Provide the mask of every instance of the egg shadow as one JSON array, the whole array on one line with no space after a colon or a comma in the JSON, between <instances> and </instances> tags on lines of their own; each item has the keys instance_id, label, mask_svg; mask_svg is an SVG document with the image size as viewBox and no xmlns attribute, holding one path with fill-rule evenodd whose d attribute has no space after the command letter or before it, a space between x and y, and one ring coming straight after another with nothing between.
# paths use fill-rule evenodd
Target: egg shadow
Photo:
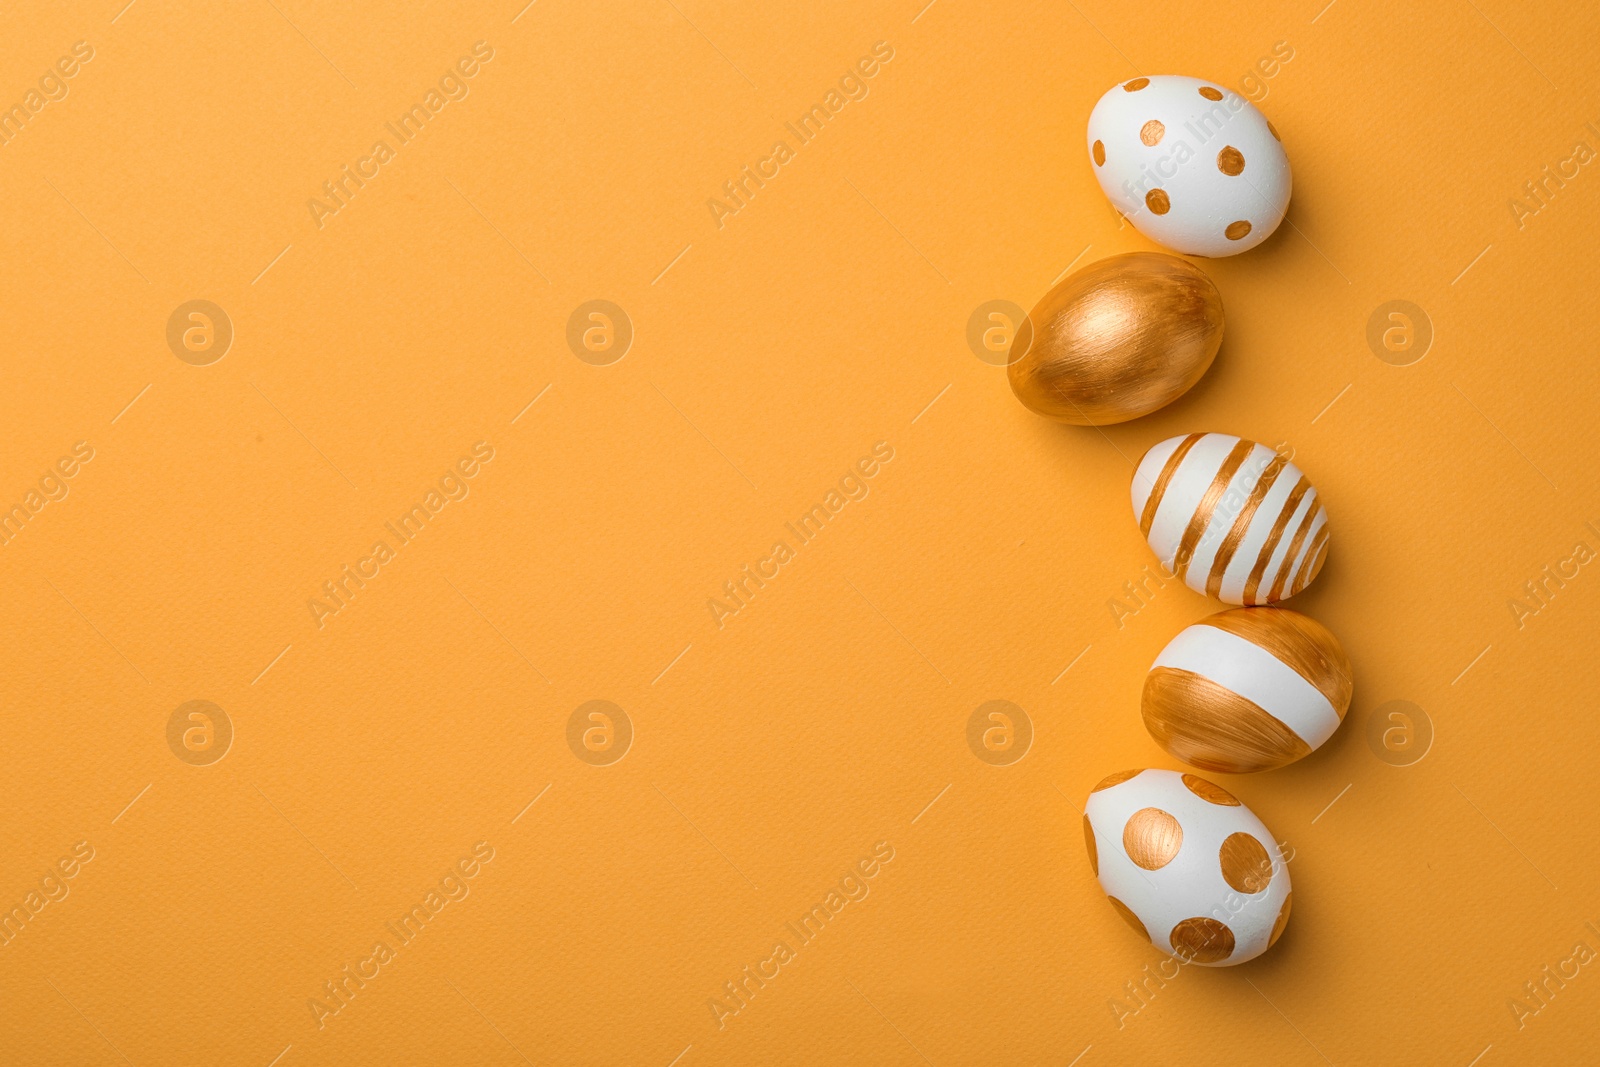
<instances>
[{"instance_id":1,"label":"egg shadow","mask_svg":"<svg viewBox=\"0 0 1600 1067\"><path fill-rule=\"evenodd\" d=\"M1292 198L1286 215L1271 235L1259 244L1235 255L1214 258L1194 257L1198 263L1215 281L1222 278L1230 285L1255 285L1259 279L1274 277L1281 278L1294 269L1304 248L1310 250L1314 258L1335 277L1346 282L1350 281L1296 223L1295 216L1300 199Z\"/></svg>"}]
</instances>

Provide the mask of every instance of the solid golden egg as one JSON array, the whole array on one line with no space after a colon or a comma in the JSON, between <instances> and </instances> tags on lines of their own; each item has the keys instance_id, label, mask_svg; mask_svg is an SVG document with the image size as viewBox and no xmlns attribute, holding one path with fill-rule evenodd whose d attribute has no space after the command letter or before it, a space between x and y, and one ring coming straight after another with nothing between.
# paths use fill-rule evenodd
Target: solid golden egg
<instances>
[{"instance_id":1,"label":"solid golden egg","mask_svg":"<svg viewBox=\"0 0 1600 1067\"><path fill-rule=\"evenodd\" d=\"M1025 406L1039 414L1074 425L1105 425L1127 421L1157 410L1188 391L1210 367L1222 340L1224 317L1220 294L1207 276L1189 261L1161 253L1139 252L1109 257L1079 270L1049 291L1029 315L1030 330L1019 331L1014 345L1027 345L1025 353L1012 352L1008 375L1012 389Z\"/></svg>"}]
</instances>

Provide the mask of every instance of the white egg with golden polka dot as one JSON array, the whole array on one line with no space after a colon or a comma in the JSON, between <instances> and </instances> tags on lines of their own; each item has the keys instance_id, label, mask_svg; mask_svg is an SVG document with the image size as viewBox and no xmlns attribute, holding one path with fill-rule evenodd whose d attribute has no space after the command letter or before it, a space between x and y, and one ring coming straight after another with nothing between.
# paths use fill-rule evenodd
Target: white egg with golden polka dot
<instances>
[{"instance_id":1,"label":"white egg with golden polka dot","mask_svg":"<svg viewBox=\"0 0 1600 1067\"><path fill-rule=\"evenodd\" d=\"M1148 769L1119 772L1101 780L1088 797L1083 822L1089 861L1114 909L1139 936L1178 960L1209 966L1229 966L1245 962L1265 952L1281 936L1290 915L1291 886L1285 858L1265 825L1227 791L1196 775L1166 770Z\"/></svg>"},{"instance_id":2,"label":"white egg with golden polka dot","mask_svg":"<svg viewBox=\"0 0 1600 1067\"><path fill-rule=\"evenodd\" d=\"M1291 171L1277 131L1260 111L1236 92L1206 80L1174 75L1134 78L1110 89L1097 103L1089 119L1087 139L1091 165L1101 188L1121 213L1144 235L1168 248L1191 255L1221 257L1243 252L1268 238L1285 216L1291 193Z\"/></svg>"}]
</instances>

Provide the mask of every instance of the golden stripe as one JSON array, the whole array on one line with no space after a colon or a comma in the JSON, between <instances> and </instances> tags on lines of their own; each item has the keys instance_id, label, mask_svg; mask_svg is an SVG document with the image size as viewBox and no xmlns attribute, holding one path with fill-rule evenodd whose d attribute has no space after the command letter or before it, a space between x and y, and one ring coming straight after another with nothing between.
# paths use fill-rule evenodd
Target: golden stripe
<instances>
[{"instance_id":1,"label":"golden stripe","mask_svg":"<svg viewBox=\"0 0 1600 1067\"><path fill-rule=\"evenodd\" d=\"M1329 527L1326 521L1307 549L1305 561L1291 586L1290 596L1296 595L1305 588L1320 570L1323 556L1326 551L1329 535Z\"/></svg>"},{"instance_id":2,"label":"golden stripe","mask_svg":"<svg viewBox=\"0 0 1600 1067\"><path fill-rule=\"evenodd\" d=\"M1156 481L1146 502L1140 521L1141 534L1147 538L1163 497L1179 466L1190 450L1205 434L1198 433L1189 435L1174 451L1165 464Z\"/></svg>"},{"instance_id":3,"label":"golden stripe","mask_svg":"<svg viewBox=\"0 0 1600 1067\"><path fill-rule=\"evenodd\" d=\"M1256 603L1256 594L1266 568L1289 520L1297 508L1301 498L1311 488L1308 480L1303 473L1283 505L1266 542L1260 550L1257 560L1250 573L1242 597L1242 602L1247 605Z\"/></svg>"},{"instance_id":4,"label":"golden stripe","mask_svg":"<svg viewBox=\"0 0 1600 1067\"><path fill-rule=\"evenodd\" d=\"M1225 458L1191 517L1173 559L1174 576L1187 583L1187 570L1200 537L1208 525L1217 505L1243 462L1255 447L1254 442L1240 439Z\"/></svg>"},{"instance_id":5,"label":"golden stripe","mask_svg":"<svg viewBox=\"0 0 1600 1067\"><path fill-rule=\"evenodd\" d=\"M1317 554L1313 559L1308 575L1304 580L1307 586L1317 576L1325 563L1328 552L1329 541L1324 541Z\"/></svg>"},{"instance_id":6,"label":"golden stripe","mask_svg":"<svg viewBox=\"0 0 1600 1067\"><path fill-rule=\"evenodd\" d=\"M1293 610L1275 607L1232 608L1205 618L1201 624L1230 633L1263 649L1318 689L1342 719L1348 710L1353 688L1351 663L1337 638L1319 622Z\"/></svg>"},{"instance_id":7,"label":"golden stripe","mask_svg":"<svg viewBox=\"0 0 1600 1067\"><path fill-rule=\"evenodd\" d=\"M1312 748L1281 721L1250 700L1204 676L1178 668L1156 667L1147 676L1142 699L1143 720L1153 739L1178 760L1198 768L1225 773L1245 773L1284 766L1309 754Z\"/></svg>"},{"instance_id":8,"label":"golden stripe","mask_svg":"<svg viewBox=\"0 0 1600 1067\"><path fill-rule=\"evenodd\" d=\"M1298 559L1306 537L1318 514L1323 511L1321 504L1313 499L1305 517L1301 520L1269 593L1267 597L1268 603L1284 599L1283 588L1294 563Z\"/></svg>"},{"instance_id":9,"label":"golden stripe","mask_svg":"<svg viewBox=\"0 0 1600 1067\"><path fill-rule=\"evenodd\" d=\"M1244 538L1255 514L1268 491L1288 462L1284 457L1276 455L1263 471L1250 497L1245 504L1219 549L1207 582L1206 593L1214 597L1218 596L1225 573Z\"/></svg>"}]
</instances>

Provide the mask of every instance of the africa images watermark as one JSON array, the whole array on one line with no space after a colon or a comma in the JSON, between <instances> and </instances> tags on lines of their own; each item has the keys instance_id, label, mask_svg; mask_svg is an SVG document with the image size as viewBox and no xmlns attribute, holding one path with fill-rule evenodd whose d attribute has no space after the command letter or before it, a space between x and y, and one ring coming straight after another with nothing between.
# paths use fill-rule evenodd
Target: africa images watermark
<instances>
[{"instance_id":1,"label":"africa images watermark","mask_svg":"<svg viewBox=\"0 0 1600 1067\"><path fill-rule=\"evenodd\" d=\"M1202 157L1201 149L1209 142L1221 137L1234 116L1244 111L1248 103L1239 93L1229 93L1198 116L1183 123L1182 132L1174 131L1161 142L1162 152L1152 163L1141 163L1139 177L1123 179L1122 188L1134 210L1125 214L1136 214L1147 210L1147 195L1175 178L1181 169L1192 160ZM1189 137L1196 143L1191 145Z\"/></svg>"},{"instance_id":2,"label":"africa images watermark","mask_svg":"<svg viewBox=\"0 0 1600 1067\"><path fill-rule=\"evenodd\" d=\"M724 583L725 601L714 596L707 599L707 607L718 630L723 628L727 617L736 615L750 604L757 592L779 576L782 567L797 558L798 550L815 540L829 522L835 519L848 503L864 500L870 493L869 480L894 458L894 449L884 440L874 444L870 455L857 460L838 481L837 488L830 488L819 503L815 503L795 521L784 525L796 540L795 547L784 540L774 542L768 555L742 567L735 579Z\"/></svg>"},{"instance_id":3,"label":"africa images watermark","mask_svg":"<svg viewBox=\"0 0 1600 1067\"><path fill-rule=\"evenodd\" d=\"M1196 949L1176 949L1171 955L1154 965L1145 964L1140 975L1124 983L1123 990L1127 999L1126 1004L1116 996L1108 998L1107 1004L1119 1030L1125 1028L1128 1019L1136 1016L1147 1007L1161 989L1180 975L1184 966L1193 962ZM1230 892L1223 903L1212 909L1212 917L1227 923L1259 902L1237 892ZM1261 862L1260 873L1270 878L1280 875L1295 858L1295 850L1285 842L1280 842L1281 864L1268 857Z\"/></svg>"},{"instance_id":4,"label":"africa images watermark","mask_svg":"<svg viewBox=\"0 0 1600 1067\"><path fill-rule=\"evenodd\" d=\"M1578 577L1582 567L1596 558L1595 550L1584 541L1579 540L1567 556L1543 567L1538 575L1524 583L1521 593L1508 599L1507 605L1518 630L1522 630L1530 619L1544 611L1569 582ZM1600 535L1592 521L1586 524L1589 532Z\"/></svg>"},{"instance_id":5,"label":"africa images watermark","mask_svg":"<svg viewBox=\"0 0 1600 1067\"><path fill-rule=\"evenodd\" d=\"M1532 980L1524 982L1520 994L1507 999L1507 1006L1518 1030L1525 1029L1528 1019L1538 1016L1565 987L1580 974L1582 968L1600 957L1581 931L1570 953L1555 964L1546 964ZM1592 919L1585 922L1584 929L1600 942L1600 930Z\"/></svg>"},{"instance_id":6,"label":"africa images watermark","mask_svg":"<svg viewBox=\"0 0 1600 1067\"><path fill-rule=\"evenodd\" d=\"M1523 183L1519 195L1508 199L1508 209L1514 223L1519 231L1525 228L1527 220L1543 211L1569 183L1579 176L1583 167L1596 158L1596 151L1586 139L1576 139L1566 158L1543 166L1538 176ZM1600 140L1600 132L1593 122L1587 122L1583 128Z\"/></svg>"},{"instance_id":7,"label":"africa images watermark","mask_svg":"<svg viewBox=\"0 0 1600 1067\"><path fill-rule=\"evenodd\" d=\"M495 849L486 841L478 841L469 855L463 857L440 878L436 888L429 887L421 900L396 921L385 923L386 935L393 938L393 944L383 936L376 940L367 956L345 966L331 979L324 982L319 995L307 998L307 1006L317 1029L324 1029L327 1019L338 1014L351 1003L357 994L397 958L399 948L409 945L435 920L448 904L464 900L470 893L470 884L495 857Z\"/></svg>"},{"instance_id":8,"label":"africa images watermark","mask_svg":"<svg viewBox=\"0 0 1600 1067\"><path fill-rule=\"evenodd\" d=\"M353 165L343 165L339 175L323 183L322 189L327 201L312 197L306 202L312 222L318 231L324 228L326 217L338 214L367 183L379 176L382 167L398 157L397 147L406 145L422 133L427 124L441 113L450 102L464 100L470 93L469 83L495 55L494 49L483 40L473 44L470 55L463 56L440 76L436 87L428 88L420 103L414 103L395 120L385 123L385 128L396 142L392 147L386 138L375 141L368 154L357 158Z\"/></svg>"},{"instance_id":9,"label":"africa images watermark","mask_svg":"<svg viewBox=\"0 0 1600 1067\"><path fill-rule=\"evenodd\" d=\"M1252 69L1239 80L1244 93L1231 93L1222 97L1195 118L1184 122L1181 131L1162 140L1162 154L1150 164L1141 164L1139 179L1128 178L1122 182L1123 191L1136 206L1135 213L1145 210L1146 194L1176 177L1180 169L1193 159L1207 157L1200 150L1208 143L1220 137L1234 116L1246 110L1246 99L1258 103L1268 95L1269 89L1264 80L1276 76L1295 55L1294 49L1283 39L1273 45L1270 56L1261 56ZM1193 146L1185 134L1194 139Z\"/></svg>"},{"instance_id":10,"label":"africa images watermark","mask_svg":"<svg viewBox=\"0 0 1600 1067\"><path fill-rule=\"evenodd\" d=\"M784 924L784 937L776 940L767 958L743 967L736 978L723 983L725 994L708 998L707 1004L718 1031L726 1029L727 1020L749 1007L751 1000L798 958L799 949L811 944L829 923L837 919L849 903L864 901L871 891L870 883L895 856L895 848L884 839L874 843L871 853L846 869L836 886L830 887L821 900L798 919Z\"/></svg>"},{"instance_id":11,"label":"africa images watermark","mask_svg":"<svg viewBox=\"0 0 1600 1067\"><path fill-rule=\"evenodd\" d=\"M37 79L36 87L28 89L20 99L8 108L0 109L0 146L8 145L32 119L39 115L48 104L64 100L70 92L68 81L79 73L81 66L90 62L95 56L95 50L85 39L72 44L70 53L61 57Z\"/></svg>"},{"instance_id":12,"label":"africa images watermark","mask_svg":"<svg viewBox=\"0 0 1600 1067\"><path fill-rule=\"evenodd\" d=\"M895 57L894 48L886 41L878 41L873 45L871 53L858 59L823 97L795 120L783 124L796 143L792 148L787 138L781 138L773 143L767 156L741 168L736 176L722 184L721 195L726 198L710 197L706 203L717 229L724 228L727 218L740 213L767 183L779 176L782 167L797 158L797 150L813 141L830 121L835 120L848 103L865 100L871 90L867 82Z\"/></svg>"},{"instance_id":13,"label":"africa images watermark","mask_svg":"<svg viewBox=\"0 0 1600 1067\"><path fill-rule=\"evenodd\" d=\"M23 897L21 902L0 913L0 945L8 947L30 922L34 921L49 904L65 900L70 892L69 882L77 876L83 867L95 858L95 850L88 840L80 840L73 845L70 854L60 858L54 867L48 868L39 880L38 888L29 890Z\"/></svg>"},{"instance_id":14,"label":"africa images watermark","mask_svg":"<svg viewBox=\"0 0 1600 1067\"><path fill-rule=\"evenodd\" d=\"M1277 40L1272 46L1268 55L1260 56L1248 71L1244 73L1239 80L1242 94L1253 103L1259 104L1271 93L1267 81L1277 76L1285 66L1295 58L1296 52L1287 40Z\"/></svg>"},{"instance_id":15,"label":"africa images watermark","mask_svg":"<svg viewBox=\"0 0 1600 1067\"><path fill-rule=\"evenodd\" d=\"M382 567L396 559L399 551L421 534L429 522L436 518L450 502L464 500L470 493L469 481L481 472L482 466L494 460L495 450L489 442L481 441L473 445L470 454L462 457L439 478L436 488L430 488L421 499L395 519L383 524L396 541L393 547L384 539L377 540L366 555L359 558L354 565L345 564L335 578L322 582L322 594L308 599L307 604L312 620L319 631L324 628L327 617L338 613L350 604L359 592L380 575Z\"/></svg>"},{"instance_id":16,"label":"africa images watermark","mask_svg":"<svg viewBox=\"0 0 1600 1067\"><path fill-rule=\"evenodd\" d=\"M49 503L64 500L70 491L69 481L79 473L83 465L88 463L95 457L95 450L85 439L73 444L70 455L62 456L38 478L36 488L31 488L24 494L19 502L0 512L0 545L7 546L21 533L25 525L36 517Z\"/></svg>"}]
</instances>

